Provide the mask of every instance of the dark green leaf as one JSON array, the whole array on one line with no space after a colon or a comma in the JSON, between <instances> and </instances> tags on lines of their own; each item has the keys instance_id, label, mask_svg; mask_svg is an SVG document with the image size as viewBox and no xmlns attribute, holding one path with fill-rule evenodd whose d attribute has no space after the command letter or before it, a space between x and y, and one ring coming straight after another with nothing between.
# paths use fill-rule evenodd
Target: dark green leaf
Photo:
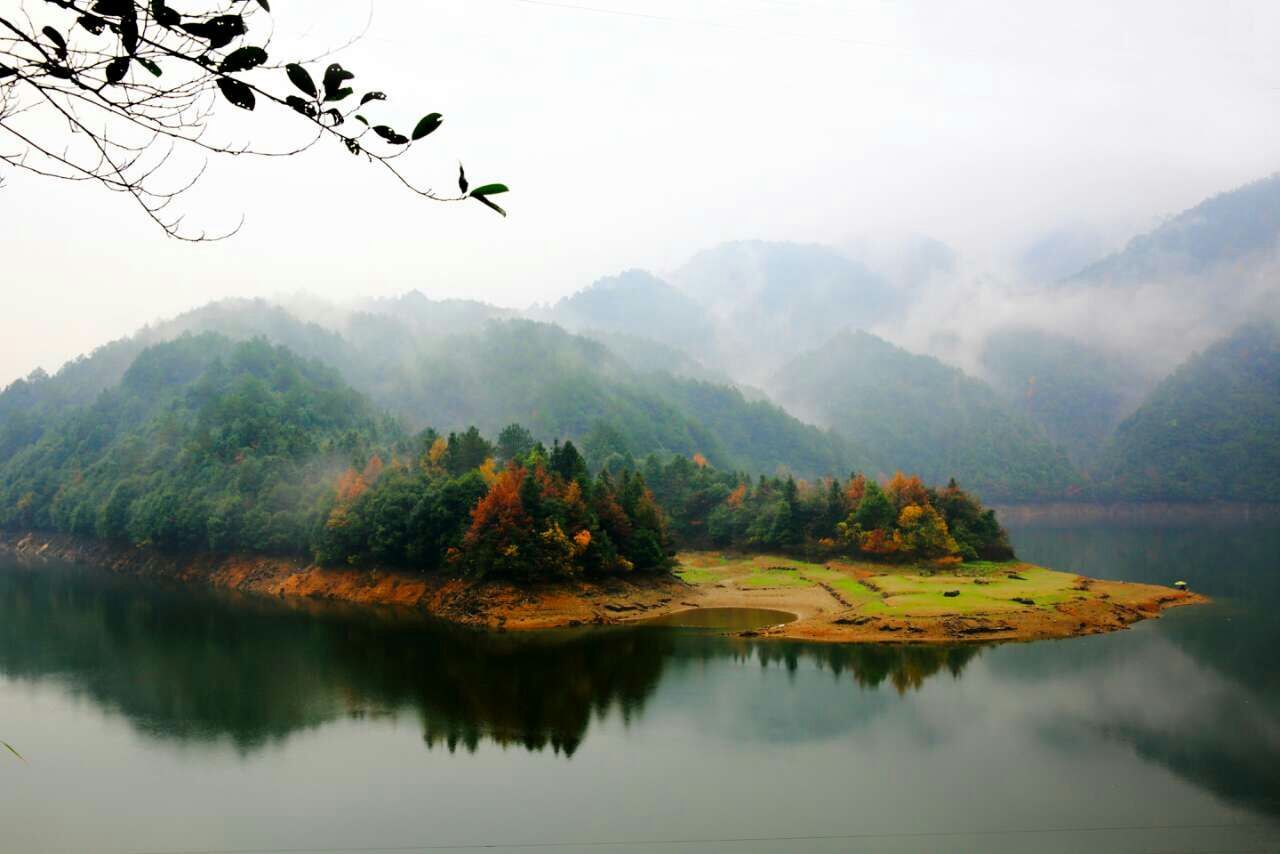
<instances>
[{"instance_id":1,"label":"dark green leaf","mask_svg":"<svg viewBox=\"0 0 1280 854\"><path fill-rule=\"evenodd\" d=\"M219 49L227 45L236 38L245 34L246 28L243 19L240 15L221 15L205 21L195 22L181 25L184 31L197 38L208 41L211 49Z\"/></svg>"},{"instance_id":2,"label":"dark green leaf","mask_svg":"<svg viewBox=\"0 0 1280 854\"><path fill-rule=\"evenodd\" d=\"M106 21L94 15L85 14L77 19L77 23L85 30L95 35L100 35L104 30L106 26Z\"/></svg>"},{"instance_id":3,"label":"dark green leaf","mask_svg":"<svg viewBox=\"0 0 1280 854\"><path fill-rule=\"evenodd\" d=\"M352 93L348 89L344 89L342 84L348 80L354 79L354 74L344 69L339 64L335 63L328 66L323 79L323 86L325 93L325 100L338 100Z\"/></svg>"},{"instance_id":4,"label":"dark green leaf","mask_svg":"<svg viewBox=\"0 0 1280 854\"><path fill-rule=\"evenodd\" d=\"M113 17L136 17L136 10L132 0L97 0L92 8L93 13Z\"/></svg>"},{"instance_id":5,"label":"dark green leaf","mask_svg":"<svg viewBox=\"0 0 1280 854\"><path fill-rule=\"evenodd\" d=\"M227 100L238 107L247 110L253 110L256 104L255 96L251 88L246 84L234 78L222 76L218 78L217 84Z\"/></svg>"},{"instance_id":6,"label":"dark green leaf","mask_svg":"<svg viewBox=\"0 0 1280 854\"><path fill-rule=\"evenodd\" d=\"M313 98L317 96L317 90L315 82L307 70L300 65L291 63L286 66L286 72L290 80L297 88Z\"/></svg>"},{"instance_id":7,"label":"dark green leaf","mask_svg":"<svg viewBox=\"0 0 1280 854\"><path fill-rule=\"evenodd\" d=\"M358 121L362 122L364 125L369 126L369 121L362 115L357 114L355 117Z\"/></svg>"},{"instance_id":8,"label":"dark green leaf","mask_svg":"<svg viewBox=\"0 0 1280 854\"><path fill-rule=\"evenodd\" d=\"M151 0L150 9L152 17L161 25L167 28L171 28L181 23L181 15L177 12L164 4L163 0Z\"/></svg>"},{"instance_id":9,"label":"dark green leaf","mask_svg":"<svg viewBox=\"0 0 1280 854\"><path fill-rule=\"evenodd\" d=\"M471 197L505 217L507 216L506 211L483 195L478 196L473 193Z\"/></svg>"},{"instance_id":10,"label":"dark green leaf","mask_svg":"<svg viewBox=\"0 0 1280 854\"><path fill-rule=\"evenodd\" d=\"M268 57L266 51L259 47L245 46L237 49L227 56L219 65L219 72L228 73L246 71L261 65L267 61Z\"/></svg>"},{"instance_id":11,"label":"dark green leaf","mask_svg":"<svg viewBox=\"0 0 1280 854\"><path fill-rule=\"evenodd\" d=\"M2 79L13 76L17 74L16 70L2 64L0 64L0 79Z\"/></svg>"},{"instance_id":12,"label":"dark green leaf","mask_svg":"<svg viewBox=\"0 0 1280 854\"><path fill-rule=\"evenodd\" d=\"M360 106L363 106L369 102L377 100L380 101L386 100L387 96L383 92L377 91L372 91L363 95L360 101Z\"/></svg>"},{"instance_id":13,"label":"dark green leaf","mask_svg":"<svg viewBox=\"0 0 1280 854\"><path fill-rule=\"evenodd\" d=\"M373 128L374 132L391 144L396 145L406 145L409 141L407 138L385 125L380 125Z\"/></svg>"},{"instance_id":14,"label":"dark green leaf","mask_svg":"<svg viewBox=\"0 0 1280 854\"><path fill-rule=\"evenodd\" d=\"M268 0L257 0L258 3L264 11L270 13L271 9Z\"/></svg>"},{"instance_id":15,"label":"dark green leaf","mask_svg":"<svg viewBox=\"0 0 1280 854\"><path fill-rule=\"evenodd\" d=\"M344 143L349 151L354 155L359 155L362 150L360 144L356 139L345 137L343 137Z\"/></svg>"},{"instance_id":16,"label":"dark green leaf","mask_svg":"<svg viewBox=\"0 0 1280 854\"><path fill-rule=\"evenodd\" d=\"M58 56L63 59L67 59L67 50L65 40L61 34L51 26L45 26L41 30L47 38L54 44L55 50Z\"/></svg>"},{"instance_id":17,"label":"dark green leaf","mask_svg":"<svg viewBox=\"0 0 1280 854\"><path fill-rule=\"evenodd\" d=\"M338 109L331 109L323 112L320 116L328 117L331 123L329 127L336 127L342 125L346 119Z\"/></svg>"},{"instance_id":18,"label":"dark green leaf","mask_svg":"<svg viewBox=\"0 0 1280 854\"><path fill-rule=\"evenodd\" d=\"M431 113L421 119L415 128L412 134L412 139L416 141L421 139L433 132L442 124L442 116L438 113Z\"/></svg>"},{"instance_id":19,"label":"dark green leaf","mask_svg":"<svg viewBox=\"0 0 1280 854\"><path fill-rule=\"evenodd\" d=\"M8 751L20 760L26 762L25 758L11 745L7 742L0 740L0 744Z\"/></svg>"},{"instance_id":20,"label":"dark green leaf","mask_svg":"<svg viewBox=\"0 0 1280 854\"><path fill-rule=\"evenodd\" d=\"M467 194L469 185L465 175L464 169L461 163L459 165L459 174L458 183L459 189L462 194Z\"/></svg>"},{"instance_id":21,"label":"dark green leaf","mask_svg":"<svg viewBox=\"0 0 1280 854\"><path fill-rule=\"evenodd\" d=\"M481 186L471 191L470 195L473 197L481 197L509 192L509 188L505 185L496 183Z\"/></svg>"},{"instance_id":22,"label":"dark green leaf","mask_svg":"<svg viewBox=\"0 0 1280 854\"><path fill-rule=\"evenodd\" d=\"M155 77L160 77L162 73L161 69L156 63L149 59L137 56L136 61L141 65Z\"/></svg>"},{"instance_id":23,"label":"dark green leaf","mask_svg":"<svg viewBox=\"0 0 1280 854\"><path fill-rule=\"evenodd\" d=\"M136 17L122 19L119 29L122 42L127 52L131 55L136 54L139 40L139 34Z\"/></svg>"},{"instance_id":24,"label":"dark green leaf","mask_svg":"<svg viewBox=\"0 0 1280 854\"><path fill-rule=\"evenodd\" d=\"M128 70L131 59L129 56L122 56L114 59L108 64L105 70L105 75L108 83L114 84L120 82L125 76Z\"/></svg>"},{"instance_id":25,"label":"dark green leaf","mask_svg":"<svg viewBox=\"0 0 1280 854\"><path fill-rule=\"evenodd\" d=\"M314 103L299 97L291 95L285 98L286 104L299 113L313 118L317 113L317 109Z\"/></svg>"}]
</instances>

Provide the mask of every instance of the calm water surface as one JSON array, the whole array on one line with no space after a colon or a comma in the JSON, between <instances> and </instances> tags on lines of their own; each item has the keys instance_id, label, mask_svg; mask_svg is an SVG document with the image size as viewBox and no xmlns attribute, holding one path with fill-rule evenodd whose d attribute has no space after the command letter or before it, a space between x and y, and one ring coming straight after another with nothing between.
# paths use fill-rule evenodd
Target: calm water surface
<instances>
[{"instance_id":1,"label":"calm water surface","mask_svg":"<svg viewBox=\"0 0 1280 854\"><path fill-rule=\"evenodd\" d=\"M526 636L480 635L424 625L391 613L366 613L159 587L85 570L0 566L0 734L28 759L0 758L0 852L206 852L434 850L600 850L660 852L885 851L1280 851L1280 532L1275 528L1017 528L1014 540L1024 558L1100 576L1167 583L1182 577L1216 598L1212 607L1182 609L1118 634L1056 642L942 649L802 645L722 638L710 630L661 627Z\"/></svg>"}]
</instances>

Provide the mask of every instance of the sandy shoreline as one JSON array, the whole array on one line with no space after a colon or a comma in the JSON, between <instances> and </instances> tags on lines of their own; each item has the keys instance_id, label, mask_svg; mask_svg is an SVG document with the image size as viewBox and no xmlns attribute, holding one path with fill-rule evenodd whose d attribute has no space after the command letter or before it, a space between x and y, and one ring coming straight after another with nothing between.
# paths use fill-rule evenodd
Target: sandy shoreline
<instances>
[{"instance_id":1,"label":"sandy shoreline","mask_svg":"<svg viewBox=\"0 0 1280 854\"><path fill-rule=\"evenodd\" d=\"M325 568L286 558L197 556L186 558L55 535L0 533L0 554L26 563L58 561L85 565L140 578L160 578L277 598L300 598L413 609L432 617L475 628L508 631L629 623L694 608L743 607L779 610L797 615L794 622L749 633L755 636L831 642L892 643L944 643L1061 638L1119 630L1170 608L1208 601L1197 594L1164 587L1072 577L1078 597L1033 607L971 605L954 613L907 613L883 606L896 600L886 594L857 594L864 584L878 590L876 573L893 570L833 562L811 571L817 580L803 585L780 573L787 567L770 567L773 576L735 574L735 563L708 553L682 555L682 562L725 566L723 578L706 569L704 583L691 583L669 576L521 585L495 581L484 582L379 569ZM968 578L934 580L951 587L992 582ZM970 588L975 595L996 588Z\"/></svg>"}]
</instances>

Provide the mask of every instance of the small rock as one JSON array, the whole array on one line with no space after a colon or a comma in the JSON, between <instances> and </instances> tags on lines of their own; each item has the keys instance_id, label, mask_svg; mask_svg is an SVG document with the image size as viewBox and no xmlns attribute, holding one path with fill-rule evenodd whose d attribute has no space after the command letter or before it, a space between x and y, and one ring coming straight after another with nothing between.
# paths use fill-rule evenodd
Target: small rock
<instances>
[{"instance_id":1,"label":"small rock","mask_svg":"<svg viewBox=\"0 0 1280 854\"><path fill-rule=\"evenodd\" d=\"M952 590L948 590L943 593L944 597L953 598L959 596L960 592L957 588Z\"/></svg>"}]
</instances>

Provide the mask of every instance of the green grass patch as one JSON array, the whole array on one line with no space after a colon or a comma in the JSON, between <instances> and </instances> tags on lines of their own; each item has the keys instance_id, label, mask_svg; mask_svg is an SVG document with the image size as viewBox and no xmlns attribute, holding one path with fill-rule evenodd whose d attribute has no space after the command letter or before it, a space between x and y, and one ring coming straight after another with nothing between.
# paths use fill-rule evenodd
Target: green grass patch
<instances>
[{"instance_id":1,"label":"green grass patch","mask_svg":"<svg viewBox=\"0 0 1280 854\"><path fill-rule=\"evenodd\" d=\"M762 588L772 587L781 588L797 588L814 586L814 582L796 570L781 570L758 568L740 582L743 586Z\"/></svg>"},{"instance_id":2,"label":"green grass patch","mask_svg":"<svg viewBox=\"0 0 1280 854\"><path fill-rule=\"evenodd\" d=\"M675 570L675 574L682 580L687 583L695 585L706 584L716 582L722 578L722 574L705 569L694 567L681 566Z\"/></svg>"},{"instance_id":3,"label":"green grass patch","mask_svg":"<svg viewBox=\"0 0 1280 854\"><path fill-rule=\"evenodd\" d=\"M996 565L1009 570L1016 568L1021 579L1008 578L1007 573L984 573L973 575L962 572L946 572L924 576L890 572L877 576L875 582L885 594L883 598L868 603L862 610L867 613L895 616L924 616L950 614L995 613L1014 611L1030 607L1046 607L1086 597L1088 593L1074 589L1075 575L1023 564ZM1031 606L1012 601L1016 597L1031 599L1035 604ZM959 590L959 596L948 597L943 594L950 590Z\"/></svg>"}]
</instances>

